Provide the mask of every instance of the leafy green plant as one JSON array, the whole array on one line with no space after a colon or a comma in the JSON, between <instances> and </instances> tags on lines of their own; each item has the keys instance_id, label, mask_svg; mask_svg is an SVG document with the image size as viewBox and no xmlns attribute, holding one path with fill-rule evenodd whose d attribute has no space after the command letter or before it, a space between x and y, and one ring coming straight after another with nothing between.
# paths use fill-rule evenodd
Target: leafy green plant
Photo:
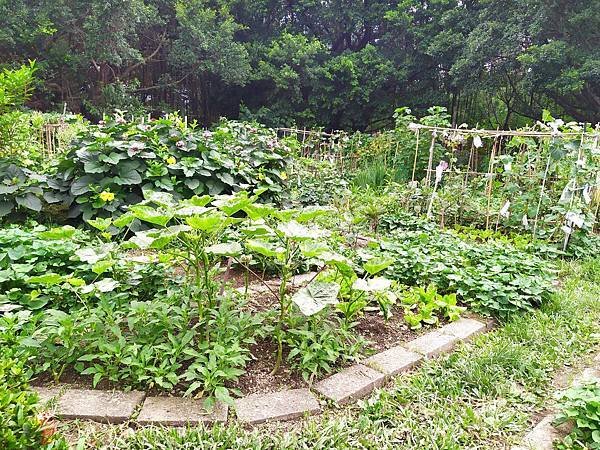
<instances>
[{"instance_id":1,"label":"leafy green plant","mask_svg":"<svg viewBox=\"0 0 600 450\"><path fill-rule=\"evenodd\" d=\"M323 373L331 373L338 364L356 359L366 345L364 339L354 333L350 327L335 317L331 318L327 314L319 313L309 317L292 316L287 323L289 328L286 332L284 340L290 351L287 358L293 368L299 370L305 381L312 383L313 378Z\"/></svg>"},{"instance_id":2,"label":"leafy green plant","mask_svg":"<svg viewBox=\"0 0 600 450\"><path fill-rule=\"evenodd\" d=\"M595 381L568 389L560 399L558 406L559 411L554 422L557 425L567 423L573 426L571 432L556 446L560 449L572 449L577 448L596 449L600 449L600 382Z\"/></svg>"},{"instance_id":3,"label":"leafy green plant","mask_svg":"<svg viewBox=\"0 0 600 450\"><path fill-rule=\"evenodd\" d=\"M549 298L552 291L551 282L553 275L548 263L530 254L518 250L511 246L492 243L476 244L464 241L449 233L432 230L427 232L413 231L396 231L397 239L381 239L380 244L381 254L394 258L395 262L386 272L389 277L408 286L434 284L441 294L456 293L458 299L475 309L504 318L515 312L522 310L531 310Z\"/></svg>"},{"instance_id":4,"label":"leafy green plant","mask_svg":"<svg viewBox=\"0 0 600 450\"><path fill-rule=\"evenodd\" d=\"M325 231L316 227L309 227L304 224L320 216L328 214L330 210L316 207L299 210L290 210L278 211L273 207L255 205L244 209L252 221L241 231L246 237L244 244L247 252L252 253L269 262L275 267L280 278L279 290L275 291L264 283L279 303L278 319L276 323L274 333L277 344L277 355L273 374L278 371L282 361L283 353L284 329L288 319L292 303L296 304L303 313L308 316L315 314L329 305L337 303L339 284L327 282L314 282L303 288L290 297L287 291L291 276L302 265L302 258L310 259L323 265L348 269L349 265L345 258L331 251L324 241Z\"/></svg>"},{"instance_id":5,"label":"leafy green plant","mask_svg":"<svg viewBox=\"0 0 600 450\"><path fill-rule=\"evenodd\" d=\"M437 288L433 285L429 285L426 289L419 287L411 289L404 293L401 297L401 302L404 308L404 318L412 329L418 329L422 327L423 323L430 325L436 324L440 321L438 314L450 321L458 320L461 314L467 308L458 306L455 293L442 295L437 292Z\"/></svg>"},{"instance_id":6,"label":"leafy green plant","mask_svg":"<svg viewBox=\"0 0 600 450\"><path fill-rule=\"evenodd\" d=\"M0 355L0 441L3 449L16 450L33 448L40 449L55 449L66 450L67 445L59 436L54 434L54 430L52 426L44 421L39 412L37 394L30 390L28 384L29 378L28 371L22 361L14 357L12 349L4 347Z\"/></svg>"},{"instance_id":7,"label":"leafy green plant","mask_svg":"<svg viewBox=\"0 0 600 450\"><path fill-rule=\"evenodd\" d=\"M29 98L33 90L34 76L37 69L34 61L29 61L29 65L23 65L17 69L10 69L4 68L0 73L0 114L4 113L10 110L23 105Z\"/></svg>"},{"instance_id":8,"label":"leafy green plant","mask_svg":"<svg viewBox=\"0 0 600 450\"><path fill-rule=\"evenodd\" d=\"M6 161L0 161L0 219L19 210L32 211L38 213L42 210L43 181L45 181L44 177L38 175L33 172L15 165Z\"/></svg>"},{"instance_id":9,"label":"leafy green plant","mask_svg":"<svg viewBox=\"0 0 600 450\"><path fill-rule=\"evenodd\" d=\"M70 211L71 218L82 215L85 221L94 216L106 216L123 214L126 206L143 201L143 190L170 193L179 198L188 198L194 195L230 193L242 189L267 191L265 195L275 199L282 194L287 175L285 171L289 150L273 131L254 125L237 122L222 122L211 131L202 131L173 115L146 123L128 123L122 116L118 115L99 125L91 125L73 141L72 148L63 158L58 168L57 179L68 184L75 202Z\"/></svg>"},{"instance_id":10,"label":"leafy green plant","mask_svg":"<svg viewBox=\"0 0 600 450\"><path fill-rule=\"evenodd\" d=\"M341 176L339 167L328 161L318 161L313 159L300 157L293 158L289 184L288 185L290 192L290 200L292 204L304 206L316 205L327 206L338 203L349 195L348 182Z\"/></svg>"},{"instance_id":11,"label":"leafy green plant","mask_svg":"<svg viewBox=\"0 0 600 450\"><path fill-rule=\"evenodd\" d=\"M0 243L3 247L0 251L0 303L16 303L35 310L49 305L63 309L81 304L82 297L95 291L107 291L111 286L121 292L127 291L132 298L146 299L161 291L165 283L165 266L161 264L144 264L128 258L120 252L114 244L95 244L88 234L69 226L50 228L39 225L30 230L11 227L0 230Z\"/></svg>"}]
</instances>

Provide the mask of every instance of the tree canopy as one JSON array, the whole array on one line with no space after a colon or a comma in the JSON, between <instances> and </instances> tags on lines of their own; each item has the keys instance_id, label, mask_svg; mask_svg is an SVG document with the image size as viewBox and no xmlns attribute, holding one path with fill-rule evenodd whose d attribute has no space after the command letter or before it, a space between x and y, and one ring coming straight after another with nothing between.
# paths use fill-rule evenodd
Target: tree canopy
<instances>
[{"instance_id":1,"label":"tree canopy","mask_svg":"<svg viewBox=\"0 0 600 450\"><path fill-rule=\"evenodd\" d=\"M255 118L267 124L333 128L377 129L390 123L394 108L410 104L417 112L433 104L447 105L454 122L504 127L539 118L544 108L580 121L597 122L600 116L600 1L516 0L512 1L474 0L333 0L326 2L311 0L101 0L0 0L0 60L6 68L36 60L41 84L32 100L39 109L59 108L66 102L69 109L96 118L119 107L133 114L177 110L208 124L221 116Z\"/></svg>"}]
</instances>

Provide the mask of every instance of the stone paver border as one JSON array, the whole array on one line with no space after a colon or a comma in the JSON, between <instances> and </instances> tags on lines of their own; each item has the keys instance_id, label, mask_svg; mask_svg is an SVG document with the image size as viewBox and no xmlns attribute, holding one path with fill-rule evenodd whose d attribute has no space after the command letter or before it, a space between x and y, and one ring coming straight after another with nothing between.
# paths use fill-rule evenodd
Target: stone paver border
<instances>
[{"instance_id":1,"label":"stone paver border","mask_svg":"<svg viewBox=\"0 0 600 450\"><path fill-rule=\"evenodd\" d=\"M314 390L326 398L340 405L362 398L371 393L374 389L383 386L385 379L385 374L379 371L361 364L356 364L328 377L314 385Z\"/></svg>"},{"instance_id":2,"label":"stone paver border","mask_svg":"<svg viewBox=\"0 0 600 450\"><path fill-rule=\"evenodd\" d=\"M235 400L235 408L238 420L241 422L252 425L275 420L281 421L294 419L307 415L311 415L320 412L319 402L312 392L308 389L292 389L266 394L255 394L240 398Z\"/></svg>"},{"instance_id":3,"label":"stone paver border","mask_svg":"<svg viewBox=\"0 0 600 450\"><path fill-rule=\"evenodd\" d=\"M124 392L120 391L107 391L58 387L56 388L34 388L38 393L41 403L48 403L53 405L54 412L60 419L83 419L106 423L116 424L128 421L137 408L144 400L146 393L139 391Z\"/></svg>"},{"instance_id":4,"label":"stone paver border","mask_svg":"<svg viewBox=\"0 0 600 450\"><path fill-rule=\"evenodd\" d=\"M206 410L203 399L158 396L152 396L145 399L140 412L135 421L142 425L154 425L177 426L193 425L204 423L226 422L228 414L228 406L218 401L211 410Z\"/></svg>"},{"instance_id":5,"label":"stone paver border","mask_svg":"<svg viewBox=\"0 0 600 450\"><path fill-rule=\"evenodd\" d=\"M424 360L449 351L459 342L468 340L477 334L490 330L490 324L470 318L462 318L404 344L393 347L369 357L361 364L355 364L314 384L313 389L293 389L264 394L254 394L235 400L233 407L238 421L251 425L264 422L288 420L319 413L322 407L313 391L325 399L339 405L348 403L366 396L394 376L411 369ZM55 396L57 403L56 414L62 418L77 418L116 423L131 420L137 408L141 405L140 413L136 420L140 425L155 424L178 426L189 424L223 422L228 420L228 409L226 405L217 405L214 410L206 412L202 400L172 397L148 397L142 392L97 391L77 389L36 387L42 402Z\"/></svg>"}]
</instances>

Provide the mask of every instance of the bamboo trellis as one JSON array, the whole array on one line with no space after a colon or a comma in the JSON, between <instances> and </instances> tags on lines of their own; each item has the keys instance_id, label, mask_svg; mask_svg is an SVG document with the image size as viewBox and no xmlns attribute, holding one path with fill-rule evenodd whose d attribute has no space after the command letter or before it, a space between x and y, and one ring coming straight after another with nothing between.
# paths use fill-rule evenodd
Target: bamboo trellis
<instances>
[{"instance_id":1,"label":"bamboo trellis","mask_svg":"<svg viewBox=\"0 0 600 450\"><path fill-rule=\"evenodd\" d=\"M278 136L284 138L293 136L300 145L300 149L299 153L301 157L308 158L319 161L327 161L333 164L341 171L342 175L357 168L359 157L355 150L357 150L351 133L344 131L326 132L322 130L315 130L291 128L276 128Z\"/></svg>"},{"instance_id":2,"label":"bamboo trellis","mask_svg":"<svg viewBox=\"0 0 600 450\"><path fill-rule=\"evenodd\" d=\"M445 141L466 143L471 138L468 162L464 171L453 167L452 174L464 175L463 188L467 186L470 176L482 176L486 179L485 192L486 203L485 214L485 228L489 230L492 226L491 206L494 184L494 180L499 174L495 169L495 164L502 155L503 142L513 137L533 138L539 141L536 159L537 165L543 144L552 145L558 140L579 140L579 145L577 155L577 160L572 161L574 166L581 164L585 140L591 140L596 155L600 155L600 148L598 144L600 133L600 126L596 126L595 131L587 131L584 126L582 131L562 132L555 130L551 132L523 130L487 130L440 127L417 124L410 124L409 128L416 133L416 144L414 154L412 173L412 180L414 184L419 150L419 141L424 130L432 135L423 187L429 188L431 183L432 175L436 173L433 162L435 146L439 139L441 144ZM534 241L538 233L541 208L549 181L549 171L552 160L552 155L549 149L544 168L531 231ZM479 138L480 147L483 147L481 138L493 139L489 156L487 171L479 171L476 161L479 153L474 144L475 137ZM440 181L436 176L436 181L430 195L428 211L428 216L432 216L432 205ZM593 231L598 221L598 207L597 205L594 216L595 221L592 227ZM500 212L496 216L495 230L499 228ZM540 178L531 171L524 177ZM577 181L575 177L572 192L582 187L577 186ZM564 248L567 246L570 234L566 233ZM573 207L574 195L572 195L568 206ZM591 188L600 189L600 185L597 181ZM596 173L596 180L600 180L600 173ZM510 205L510 201L507 197L505 205Z\"/></svg>"}]
</instances>

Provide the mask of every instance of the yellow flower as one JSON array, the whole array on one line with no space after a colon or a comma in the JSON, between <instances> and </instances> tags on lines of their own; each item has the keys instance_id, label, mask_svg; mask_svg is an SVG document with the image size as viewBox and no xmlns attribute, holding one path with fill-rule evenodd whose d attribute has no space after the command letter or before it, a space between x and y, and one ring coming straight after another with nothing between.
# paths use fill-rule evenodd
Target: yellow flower
<instances>
[{"instance_id":1,"label":"yellow flower","mask_svg":"<svg viewBox=\"0 0 600 450\"><path fill-rule=\"evenodd\" d=\"M281 172L280 174L280 178L283 180L287 180L288 178L287 173L285 172Z\"/></svg>"},{"instance_id":2,"label":"yellow flower","mask_svg":"<svg viewBox=\"0 0 600 450\"><path fill-rule=\"evenodd\" d=\"M100 199L101 199L106 202L109 202L115 199L115 194L107 191L104 191L99 194Z\"/></svg>"},{"instance_id":3,"label":"yellow flower","mask_svg":"<svg viewBox=\"0 0 600 450\"><path fill-rule=\"evenodd\" d=\"M172 165L176 163L177 162L175 158L176 157L171 156L167 158L166 161L169 165Z\"/></svg>"}]
</instances>

